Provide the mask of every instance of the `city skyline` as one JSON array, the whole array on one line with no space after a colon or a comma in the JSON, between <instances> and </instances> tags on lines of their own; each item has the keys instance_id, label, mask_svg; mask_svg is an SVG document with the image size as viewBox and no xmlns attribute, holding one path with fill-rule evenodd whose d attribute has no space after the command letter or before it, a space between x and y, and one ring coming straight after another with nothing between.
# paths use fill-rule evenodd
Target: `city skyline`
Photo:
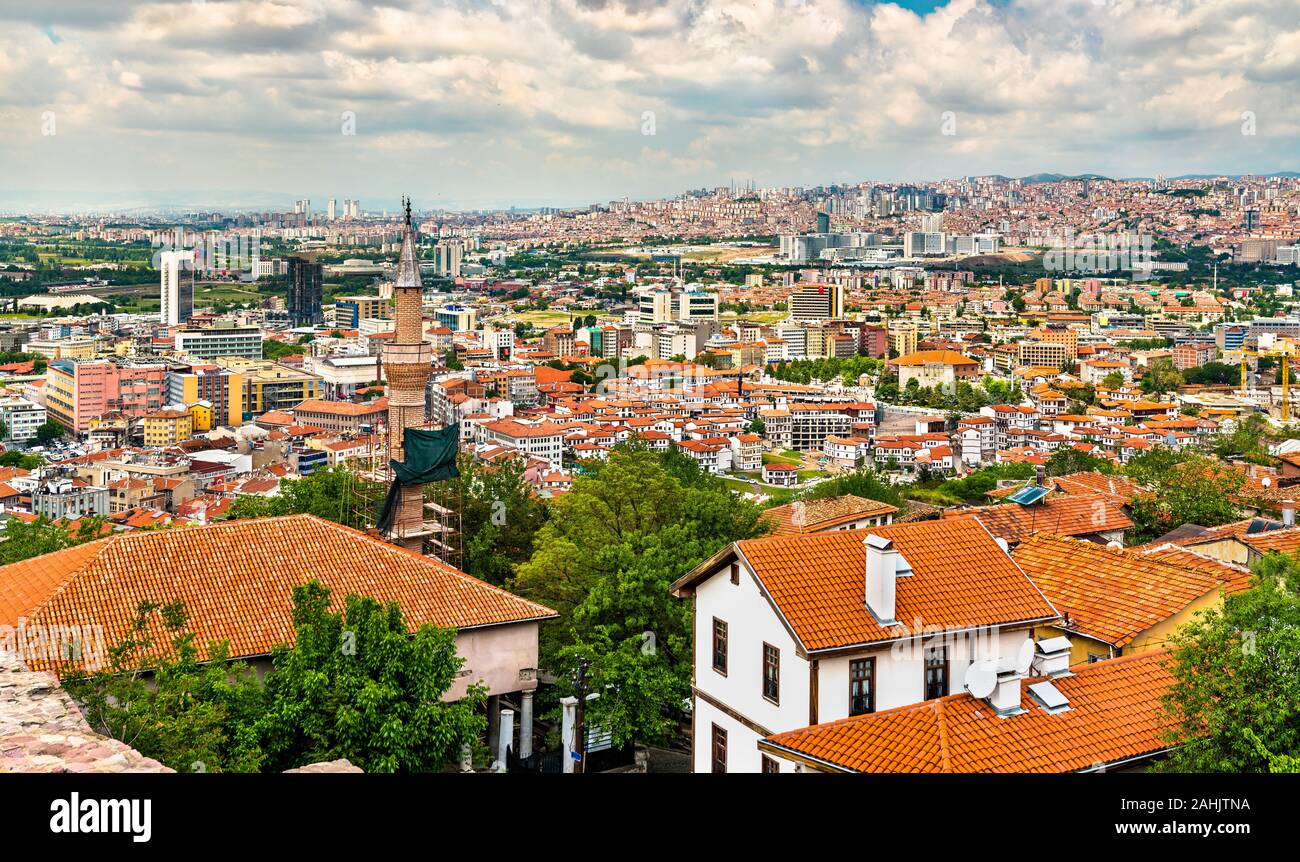
<instances>
[{"instance_id":1,"label":"city skyline","mask_svg":"<svg viewBox=\"0 0 1300 862\"><path fill-rule=\"evenodd\" d=\"M67 211L165 206L278 207L297 199L360 198L373 210L392 209L404 190L424 209L571 207L623 198L658 199L735 180L770 187L932 180L959 175L1099 174L1114 177L1274 173L1296 170L1297 123L1287 95L1300 77L1300 25L1287 25L1289 4L1132 3L1116 0L1057 3L973 0L899 5L892 3L623 3L564 0L539 6L398 2L372 9L350 0L63 4L51 9L2 8L0 211Z\"/></svg>"}]
</instances>

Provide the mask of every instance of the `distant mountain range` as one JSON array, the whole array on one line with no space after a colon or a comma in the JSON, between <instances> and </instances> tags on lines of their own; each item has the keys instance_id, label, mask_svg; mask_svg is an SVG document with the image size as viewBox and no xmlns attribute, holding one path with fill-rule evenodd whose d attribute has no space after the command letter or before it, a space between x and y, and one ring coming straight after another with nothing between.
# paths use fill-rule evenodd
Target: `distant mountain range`
<instances>
[{"instance_id":1,"label":"distant mountain range","mask_svg":"<svg viewBox=\"0 0 1300 862\"><path fill-rule=\"evenodd\" d=\"M1046 183L1066 181L1078 181L1087 179L1106 180L1112 179L1102 175L1089 173L1072 175L1068 175L1056 173L1039 173L1019 178L1024 184ZM1243 176L1270 176L1291 178L1300 177L1300 172L1294 171L1278 171L1272 172L1241 174L1188 174L1166 177L1167 180L1207 180L1223 177L1231 179L1237 179ZM1118 178L1122 181L1153 181L1155 177L1144 177L1136 176ZM1001 175L995 175L1002 179L1011 179Z\"/></svg>"}]
</instances>

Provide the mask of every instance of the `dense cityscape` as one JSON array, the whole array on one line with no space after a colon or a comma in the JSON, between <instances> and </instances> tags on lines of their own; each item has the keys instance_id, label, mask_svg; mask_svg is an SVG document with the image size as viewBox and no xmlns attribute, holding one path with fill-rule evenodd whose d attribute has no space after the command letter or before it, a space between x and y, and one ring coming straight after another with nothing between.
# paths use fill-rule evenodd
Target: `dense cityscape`
<instances>
[{"instance_id":1,"label":"dense cityscape","mask_svg":"<svg viewBox=\"0 0 1300 862\"><path fill-rule=\"evenodd\" d=\"M708 185L545 206L460 207L407 190L328 179L287 195L223 192L202 205L134 201L79 206L0 200L0 772L105 773L1261 773L1300 772L1300 391L1300 172L1108 176L1068 170L1047 151L1039 163L1060 173L916 176L844 163L821 184L778 185L749 173L714 170ZM1222 790L1230 821L1216 833L1250 832L1246 795Z\"/></svg>"}]
</instances>

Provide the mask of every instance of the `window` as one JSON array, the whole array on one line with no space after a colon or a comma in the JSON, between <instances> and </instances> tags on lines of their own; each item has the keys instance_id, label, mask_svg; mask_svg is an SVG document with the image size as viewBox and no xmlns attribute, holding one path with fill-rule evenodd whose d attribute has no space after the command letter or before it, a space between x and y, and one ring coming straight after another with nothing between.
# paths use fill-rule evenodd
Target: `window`
<instances>
[{"instance_id":1,"label":"window","mask_svg":"<svg viewBox=\"0 0 1300 862\"><path fill-rule=\"evenodd\" d=\"M779 773L780 769L776 760L766 755L762 755L762 773Z\"/></svg>"},{"instance_id":2,"label":"window","mask_svg":"<svg viewBox=\"0 0 1300 862\"><path fill-rule=\"evenodd\" d=\"M730 580L733 585L739 585L739 577L740 569L739 565L733 563L730 567Z\"/></svg>"},{"instance_id":3,"label":"window","mask_svg":"<svg viewBox=\"0 0 1300 862\"><path fill-rule=\"evenodd\" d=\"M869 658L850 661L850 715L856 715L875 712L874 698L875 658Z\"/></svg>"},{"instance_id":4,"label":"window","mask_svg":"<svg viewBox=\"0 0 1300 862\"><path fill-rule=\"evenodd\" d=\"M725 773L727 769L727 731L715 724L712 727L712 773Z\"/></svg>"},{"instance_id":5,"label":"window","mask_svg":"<svg viewBox=\"0 0 1300 862\"><path fill-rule=\"evenodd\" d=\"M779 703L780 649L764 642L763 647L763 697L775 703Z\"/></svg>"},{"instance_id":6,"label":"window","mask_svg":"<svg viewBox=\"0 0 1300 862\"><path fill-rule=\"evenodd\" d=\"M946 647L928 647L925 653L925 668L924 673L925 699L928 700L944 696L949 693L948 671L949 665Z\"/></svg>"},{"instance_id":7,"label":"window","mask_svg":"<svg viewBox=\"0 0 1300 862\"><path fill-rule=\"evenodd\" d=\"M714 670L725 676L727 672L728 648L728 624L724 621L713 618L713 645L712 666Z\"/></svg>"},{"instance_id":8,"label":"window","mask_svg":"<svg viewBox=\"0 0 1300 862\"><path fill-rule=\"evenodd\" d=\"M1088 663L1095 663L1104 660L1106 656L1089 652L1087 659Z\"/></svg>"}]
</instances>

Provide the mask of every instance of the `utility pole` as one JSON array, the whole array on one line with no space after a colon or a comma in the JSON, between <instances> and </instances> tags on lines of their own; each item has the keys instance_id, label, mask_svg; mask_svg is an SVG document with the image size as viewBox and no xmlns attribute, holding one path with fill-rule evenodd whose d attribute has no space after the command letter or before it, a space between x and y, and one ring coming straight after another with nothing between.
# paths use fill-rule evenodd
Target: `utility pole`
<instances>
[{"instance_id":1,"label":"utility pole","mask_svg":"<svg viewBox=\"0 0 1300 862\"><path fill-rule=\"evenodd\" d=\"M585 721L586 685L586 674L590 664L589 660L583 659L579 665L577 673L577 682L578 700L576 711L574 749L578 756L574 768L574 774L580 774L585 773L586 757Z\"/></svg>"}]
</instances>

